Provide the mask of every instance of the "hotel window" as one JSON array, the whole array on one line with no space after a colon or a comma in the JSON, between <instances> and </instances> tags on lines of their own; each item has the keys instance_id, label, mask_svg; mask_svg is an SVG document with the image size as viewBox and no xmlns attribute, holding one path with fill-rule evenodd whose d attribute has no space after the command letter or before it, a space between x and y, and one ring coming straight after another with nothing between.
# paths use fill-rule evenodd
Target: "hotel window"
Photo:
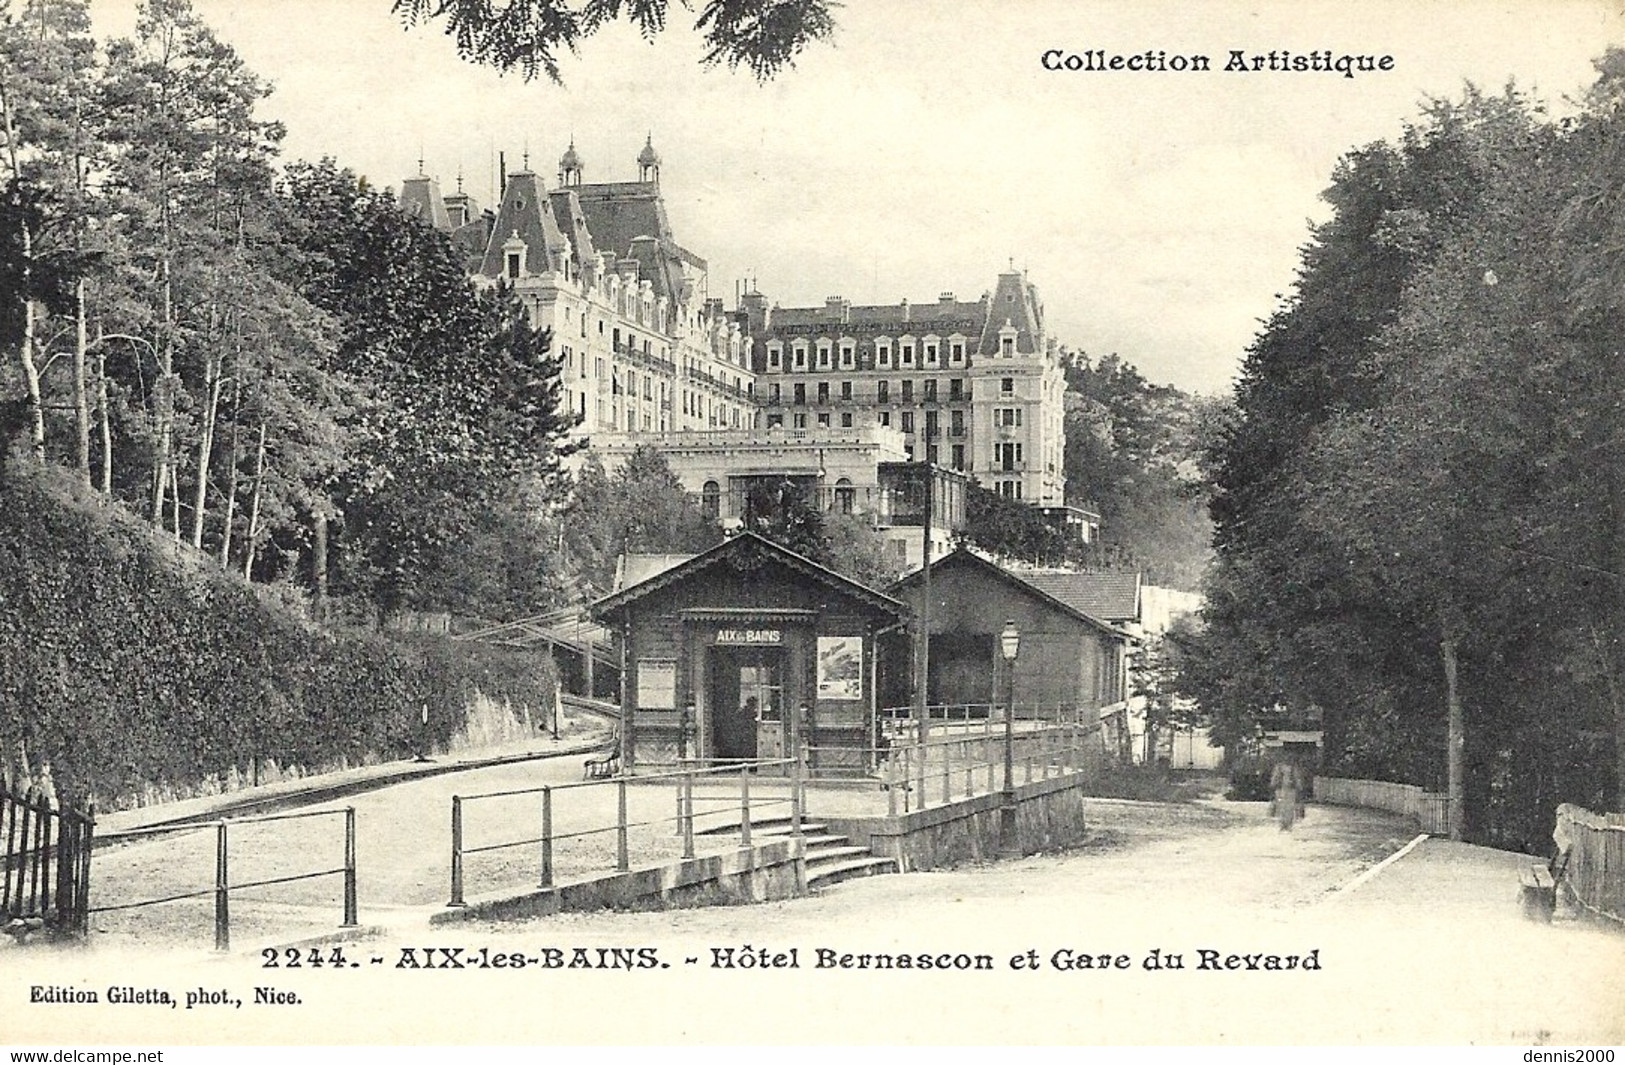
<instances>
[{"instance_id":1,"label":"hotel window","mask_svg":"<svg viewBox=\"0 0 1625 1065\"><path fill-rule=\"evenodd\" d=\"M934 410L927 410L925 413L925 431L928 438L933 438L937 436L939 427L938 412Z\"/></svg>"},{"instance_id":2,"label":"hotel window","mask_svg":"<svg viewBox=\"0 0 1625 1065\"><path fill-rule=\"evenodd\" d=\"M933 403L937 401L938 392L936 379L928 379L923 382L924 397L924 401Z\"/></svg>"},{"instance_id":3,"label":"hotel window","mask_svg":"<svg viewBox=\"0 0 1625 1065\"><path fill-rule=\"evenodd\" d=\"M769 344L768 353L768 368L775 371L781 369L782 363L782 347L777 343Z\"/></svg>"},{"instance_id":4,"label":"hotel window","mask_svg":"<svg viewBox=\"0 0 1625 1065\"><path fill-rule=\"evenodd\" d=\"M913 385L914 383L912 379L904 379L901 383L901 399L905 402L910 402L913 398Z\"/></svg>"},{"instance_id":5,"label":"hotel window","mask_svg":"<svg viewBox=\"0 0 1625 1065\"><path fill-rule=\"evenodd\" d=\"M1013 357L1015 353L1014 345L1015 343L1014 338L1006 337L1001 339L1001 355L1006 358Z\"/></svg>"},{"instance_id":6,"label":"hotel window","mask_svg":"<svg viewBox=\"0 0 1625 1065\"><path fill-rule=\"evenodd\" d=\"M884 339L876 339L876 349L877 365L881 368L891 368L892 358L890 342Z\"/></svg>"},{"instance_id":7,"label":"hotel window","mask_svg":"<svg viewBox=\"0 0 1625 1065\"><path fill-rule=\"evenodd\" d=\"M903 342L900 347L901 357L901 365L906 367L914 365L914 345L910 342Z\"/></svg>"},{"instance_id":8,"label":"hotel window","mask_svg":"<svg viewBox=\"0 0 1625 1065\"><path fill-rule=\"evenodd\" d=\"M783 427L783 417L782 413L769 413L766 418L766 427L770 429Z\"/></svg>"},{"instance_id":9,"label":"hotel window","mask_svg":"<svg viewBox=\"0 0 1625 1065\"><path fill-rule=\"evenodd\" d=\"M854 367L855 363L855 347L853 343L849 342L843 342L840 349L840 366L844 369L849 369Z\"/></svg>"},{"instance_id":10,"label":"hotel window","mask_svg":"<svg viewBox=\"0 0 1625 1065\"><path fill-rule=\"evenodd\" d=\"M702 510L705 516L713 520L718 519L720 508L720 487L717 481L709 480L702 486Z\"/></svg>"},{"instance_id":11,"label":"hotel window","mask_svg":"<svg viewBox=\"0 0 1625 1065\"><path fill-rule=\"evenodd\" d=\"M913 433L914 429L914 421L913 412L909 411L903 411L901 417L901 428L904 433Z\"/></svg>"},{"instance_id":12,"label":"hotel window","mask_svg":"<svg viewBox=\"0 0 1625 1065\"><path fill-rule=\"evenodd\" d=\"M1022 486L1020 480L1000 480L998 484L998 491L1001 496L1018 500L1022 498Z\"/></svg>"},{"instance_id":13,"label":"hotel window","mask_svg":"<svg viewBox=\"0 0 1625 1065\"><path fill-rule=\"evenodd\" d=\"M793 417L793 427L797 429L805 429L807 424L806 419L806 414L802 412L796 412Z\"/></svg>"},{"instance_id":14,"label":"hotel window","mask_svg":"<svg viewBox=\"0 0 1625 1065\"><path fill-rule=\"evenodd\" d=\"M769 402L776 404L780 402L781 393L781 389L779 384L775 382L769 385Z\"/></svg>"},{"instance_id":15,"label":"hotel window","mask_svg":"<svg viewBox=\"0 0 1625 1065\"><path fill-rule=\"evenodd\" d=\"M959 363L964 360L965 350L963 341L954 340L950 346L950 358L952 362Z\"/></svg>"},{"instance_id":16,"label":"hotel window","mask_svg":"<svg viewBox=\"0 0 1625 1065\"><path fill-rule=\"evenodd\" d=\"M794 386L794 403L797 405L805 405L806 401L806 387L804 383L796 383Z\"/></svg>"},{"instance_id":17,"label":"hotel window","mask_svg":"<svg viewBox=\"0 0 1625 1065\"><path fill-rule=\"evenodd\" d=\"M843 401L850 401L853 397L853 386L851 381L842 381L840 396Z\"/></svg>"},{"instance_id":18,"label":"hotel window","mask_svg":"<svg viewBox=\"0 0 1625 1065\"><path fill-rule=\"evenodd\" d=\"M803 370L807 368L807 350L805 344L797 342L793 349L793 368L797 370Z\"/></svg>"},{"instance_id":19,"label":"hotel window","mask_svg":"<svg viewBox=\"0 0 1625 1065\"><path fill-rule=\"evenodd\" d=\"M522 253L517 251L507 253L507 277L511 279L515 279L519 277L521 269L522 259Z\"/></svg>"},{"instance_id":20,"label":"hotel window","mask_svg":"<svg viewBox=\"0 0 1625 1065\"><path fill-rule=\"evenodd\" d=\"M953 469L962 471L965 467L965 446L961 444L956 444L951 446L951 464Z\"/></svg>"},{"instance_id":21,"label":"hotel window","mask_svg":"<svg viewBox=\"0 0 1625 1065\"><path fill-rule=\"evenodd\" d=\"M853 413L848 411L842 413L841 418L841 427L846 428L852 428L854 424Z\"/></svg>"},{"instance_id":22,"label":"hotel window","mask_svg":"<svg viewBox=\"0 0 1625 1065\"><path fill-rule=\"evenodd\" d=\"M1022 408L994 408L994 421L995 427L1012 428L1022 426Z\"/></svg>"},{"instance_id":23,"label":"hotel window","mask_svg":"<svg viewBox=\"0 0 1625 1065\"><path fill-rule=\"evenodd\" d=\"M817 415L817 422L820 427L830 427L830 415L826 412L822 412Z\"/></svg>"},{"instance_id":24,"label":"hotel window","mask_svg":"<svg viewBox=\"0 0 1625 1065\"><path fill-rule=\"evenodd\" d=\"M828 369L831 365L831 345L829 341L819 341L817 351L817 367L820 369Z\"/></svg>"},{"instance_id":25,"label":"hotel window","mask_svg":"<svg viewBox=\"0 0 1625 1065\"><path fill-rule=\"evenodd\" d=\"M958 401L964 398L963 380L958 378L949 380L949 397L950 401Z\"/></svg>"},{"instance_id":26,"label":"hotel window","mask_svg":"<svg viewBox=\"0 0 1625 1065\"><path fill-rule=\"evenodd\" d=\"M887 427L891 427L891 411L883 410L878 413L878 420L880 426Z\"/></svg>"},{"instance_id":27,"label":"hotel window","mask_svg":"<svg viewBox=\"0 0 1625 1065\"><path fill-rule=\"evenodd\" d=\"M996 444L994 448L994 467L1007 471L1015 471L1019 469L1022 458L1022 444L1007 442Z\"/></svg>"},{"instance_id":28,"label":"hotel window","mask_svg":"<svg viewBox=\"0 0 1625 1065\"><path fill-rule=\"evenodd\" d=\"M950 412L950 436L957 437L962 437L965 433L965 411L956 409Z\"/></svg>"},{"instance_id":29,"label":"hotel window","mask_svg":"<svg viewBox=\"0 0 1625 1065\"><path fill-rule=\"evenodd\" d=\"M934 465L938 463L939 459L938 452L938 447L935 445L929 445L927 448L927 462Z\"/></svg>"},{"instance_id":30,"label":"hotel window","mask_svg":"<svg viewBox=\"0 0 1625 1065\"><path fill-rule=\"evenodd\" d=\"M850 479L843 476L837 480L835 488L835 509L841 514L852 514L855 508L856 493Z\"/></svg>"},{"instance_id":31,"label":"hotel window","mask_svg":"<svg viewBox=\"0 0 1625 1065\"><path fill-rule=\"evenodd\" d=\"M934 366L938 365L938 344L934 342L927 342L924 351L924 361L926 366Z\"/></svg>"},{"instance_id":32,"label":"hotel window","mask_svg":"<svg viewBox=\"0 0 1625 1065\"><path fill-rule=\"evenodd\" d=\"M829 384L826 380L818 383L817 390L817 400L819 404L828 404L830 396Z\"/></svg>"},{"instance_id":33,"label":"hotel window","mask_svg":"<svg viewBox=\"0 0 1625 1065\"><path fill-rule=\"evenodd\" d=\"M1010 377L1001 378L1000 387L1001 394L1013 394L1014 390L1014 379Z\"/></svg>"},{"instance_id":34,"label":"hotel window","mask_svg":"<svg viewBox=\"0 0 1625 1065\"><path fill-rule=\"evenodd\" d=\"M881 403L885 403L889 401L889 381L882 379L877 382L877 402Z\"/></svg>"}]
</instances>

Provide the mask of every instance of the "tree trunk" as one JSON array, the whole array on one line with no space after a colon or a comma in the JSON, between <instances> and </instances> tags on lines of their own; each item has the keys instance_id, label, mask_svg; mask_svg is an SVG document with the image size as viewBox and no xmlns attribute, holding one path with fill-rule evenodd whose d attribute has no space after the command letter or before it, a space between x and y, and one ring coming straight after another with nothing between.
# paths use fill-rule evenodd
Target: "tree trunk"
<instances>
[{"instance_id":1,"label":"tree trunk","mask_svg":"<svg viewBox=\"0 0 1625 1065\"><path fill-rule=\"evenodd\" d=\"M252 484L249 520L246 535L245 557L243 574L245 579L252 580L252 571L256 552L266 450L267 427L263 417L258 432L255 466Z\"/></svg>"},{"instance_id":2,"label":"tree trunk","mask_svg":"<svg viewBox=\"0 0 1625 1065\"><path fill-rule=\"evenodd\" d=\"M160 342L157 346L158 374L154 396L157 445L152 506L152 524L162 527L163 509L166 488L172 477L174 386L174 333L172 261L170 205L168 199L167 168L161 167L160 242ZM179 525L177 516L175 533L179 537Z\"/></svg>"},{"instance_id":3,"label":"tree trunk","mask_svg":"<svg viewBox=\"0 0 1625 1065\"><path fill-rule=\"evenodd\" d=\"M1458 637L1449 618L1441 618L1441 652L1446 688L1447 718L1447 821L1450 839L1457 841L1462 839L1464 792L1465 723L1458 683Z\"/></svg>"},{"instance_id":4,"label":"tree trunk","mask_svg":"<svg viewBox=\"0 0 1625 1065\"><path fill-rule=\"evenodd\" d=\"M76 334L74 356L74 397L76 424L76 458L80 475L87 487L92 485L91 460L91 418L88 394L87 363L87 335L85 281L81 277L76 283Z\"/></svg>"},{"instance_id":5,"label":"tree trunk","mask_svg":"<svg viewBox=\"0 0 1625 1065\"><path fill-rule=\"evenodd\" d=\"M205 407L198 449L196 483L191 538L194 547L202 550L207 501L206 495L220 395L223 387L221 368L221 360L211 357L206 362Z\"/></svg>"},{"instance_id":6,"label":"tree trunk","mask_svg":"<svg viewBox=\"0 0 1625 1065\"><path fill-rule=\"evenodd\" d=\"M233 527L238 476L239 448L239 413L241 400L240 365L234 380L234 390L224 515L219 558L222 567L229 567L229 555L233 537Z\"/></svg>"},{"instance_id":7,"label":"tree trunk","mask_svg":"<svg viewBox=\"0 0 1625 1065\"><path fill-rule=\"evenodd\" d=\"M328 589L328 522L325 516L313 511L311 516L312 532L313 615L318 620L325 620Z\"/></svg>"},{"instance_id":8,"label":"tree trunk","mask_svg":"<svg viewBox=\"0 0 1625 1065\"><path fill-rule=\"evenodd\" d=\"M113 468L113 447L111 437L110 414L110 400L107 380L105 348L98 342L97 349L97 401L101 440L101 488L104 495L112 496Z\"/></svg>"},{"instance_id":9,"label":"tree trunk","mask_svg":"<svg viewBox=\"0 0 1625 1065\"><path fill-rule=\"evenodd\" d=\"M32 285L33 235L25 221L20 230L21 253L23 265L23 331L19 352L24 375L30 412L30 429L31 447L37 459L45 459L45 433L44 410L39 373L35 358L37 320L35 303L31 296ZM12 178L20 178L20 173L11 97L4 79L0 77L0 115L3 119Z\"/></svg>"}]
</instances>

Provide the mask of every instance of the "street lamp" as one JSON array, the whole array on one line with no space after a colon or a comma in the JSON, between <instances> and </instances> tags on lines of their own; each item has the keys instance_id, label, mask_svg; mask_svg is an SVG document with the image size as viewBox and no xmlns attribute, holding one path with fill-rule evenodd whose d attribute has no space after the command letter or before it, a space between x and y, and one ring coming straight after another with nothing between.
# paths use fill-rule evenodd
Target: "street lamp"
<instances>
[{"instance_id":1,"label":"street lamp","mask_svg":"<svg viewBox=\"0 0 1625 1065\"><path fill-rule=\"evenodd\" d=\"M1020 634L1015 621L1011 619L1007 621L1000 635L1000 648L1004 662L1008 689L1004 715L1004 786L1002 795L1000 827L1000 848L1004 857L1021 857L1021 850L1017 836L1017 810L1013 779L1013 747L1014 667L1019 652Z\"/></svg>"}]
</instances>

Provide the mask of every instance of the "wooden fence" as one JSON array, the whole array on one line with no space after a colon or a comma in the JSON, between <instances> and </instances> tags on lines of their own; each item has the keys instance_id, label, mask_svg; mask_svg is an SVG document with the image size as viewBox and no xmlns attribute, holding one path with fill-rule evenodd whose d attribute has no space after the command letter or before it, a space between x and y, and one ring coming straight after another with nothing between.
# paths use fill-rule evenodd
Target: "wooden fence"
<instances>
[{"instance_id":1,"label":"wooden fence","mask_svg":"<svg viewBox=\"0 0 1625 1065\"><path fill-rule=\"evenodd\" d=\"M1567 802L1558 807L1554 837L1560 849L1567 845L1568 859L1563 876L1578 904L1593 915L1605 917L1617 922L1625 922L1625 813L1598 814Z\"/></svg>"},{"instance_id":2,"label":"wooden fence","mask_svg":"<svg viewBox=\"0 0 1625 1065\"><path fill-rule=\"evenodd\" d=\"M82 935L87 928L91 846L94 826L93 814L56 808L44 793L35 788L19 796L0 788L0 837L4 842L3 886L0 890L0 921L9 927L14 920Z\"/></svg>"},{"instance_id":3,"label":"wooden fence","mask_svg":"<svg viewBox=\"0 0 1625 1065\"><path fill-rule=\"evenodd\" d=\"M1313 785L1314 798L1320 802L1381 810L1414 818L1421 830L1431 834L1448 834L1448 796L1426 791L1419 786L1380 781L1361 780L1316 776Z\"/></svg>"}]
</instances>

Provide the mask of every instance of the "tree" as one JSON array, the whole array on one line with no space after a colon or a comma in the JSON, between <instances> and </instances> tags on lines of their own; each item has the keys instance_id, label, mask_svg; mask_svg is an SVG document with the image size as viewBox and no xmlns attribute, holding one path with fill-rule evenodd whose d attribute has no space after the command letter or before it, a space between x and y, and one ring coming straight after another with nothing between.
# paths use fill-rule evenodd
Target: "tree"
<instances>
[{"instance_id":1,"label":"tree","mask_svg":"<svg viewBox=\"0 0 1625 1065\"><path fill-rule=\"evenodd\" d=\"M721 540L722 533L715 520L705 514L698 501L685 491L659 452L646 446L637 448L611 477L596 455L589 455L574 477L567 504L559 510L556 535L561 546L560 563L578 599L595 599L612 591L618 560L627 553L697 554Z\"/></svg>"},{"instance_id":2,"label":"tree","mask_svg":"<svg viewBox=\"0 0 1625 1065\"><path fill-rule=\"evenodd\" d=\"M13 292L23 293L36 284L30 276L36 267L49 273L68 258L88 266L85 244L88 161L94 150L85 112L93 97L95 49L89 34L89 15L84 0L27 0L17 17L0 9L0 135L5 139L0 164L18 197L24 181L40 192L34 204L52 204L53 224L14 213L11 219L22 266ZM78 467L88 482L90 417L87 388L83 269L74 280L74 302L47 308L36 291L23 299L20 334L15 340L29 401L31 443L37 458L46 457L48 389L42 373L51 360L51 338L43 326L47 310L63 313L74 307L77 324L72 391Z\"/></svg>"},{"instance_id":3,"label":"tree","mask_svg":"<svg viewBox=\"0 0 1625 1065\"><path fill-rule=\"evenodd\" d=\"M402 213L391 198L330 161L289 166L283 185L290 277L305 297L336 319L340 339L333 369L367 396L345 419L355 448L309 513L311 580L320 596L331 578L338 591L365 598L387 613L404 609L440 610L468 605L458 559L470 537L479 535L481 516L507 511L512 496L541 487L543 498L554 495L560 458L573 448L562 439L572 420L559 410L559 366L546 332L533 329L510 291L476 291L457 252L445 235ZM336 550L329 553L326 540L337 532Z\"/></svg>"},{"instance_id":4,"label":"tree","mask_svg":"<svg viewBox=\"0 0 1625 1065\"><path fill-rule=\"evenodd\" d=\"M393 9L409 27L445 19L447 35L455 37L461 58L506 72L520 70L528 81L543 72L554 82L560 82L558 61L561 51L575 52L582 41L606 25L625 17L650 41L667 28L668 0L521 0L495 7L487 0L394 0ZM834 31L833 0L707 0L694 27L706 41L706 65L746 66L759 80L766 81L790 66L808 45L829 38Z\"/></svg>"}]
</instances>

